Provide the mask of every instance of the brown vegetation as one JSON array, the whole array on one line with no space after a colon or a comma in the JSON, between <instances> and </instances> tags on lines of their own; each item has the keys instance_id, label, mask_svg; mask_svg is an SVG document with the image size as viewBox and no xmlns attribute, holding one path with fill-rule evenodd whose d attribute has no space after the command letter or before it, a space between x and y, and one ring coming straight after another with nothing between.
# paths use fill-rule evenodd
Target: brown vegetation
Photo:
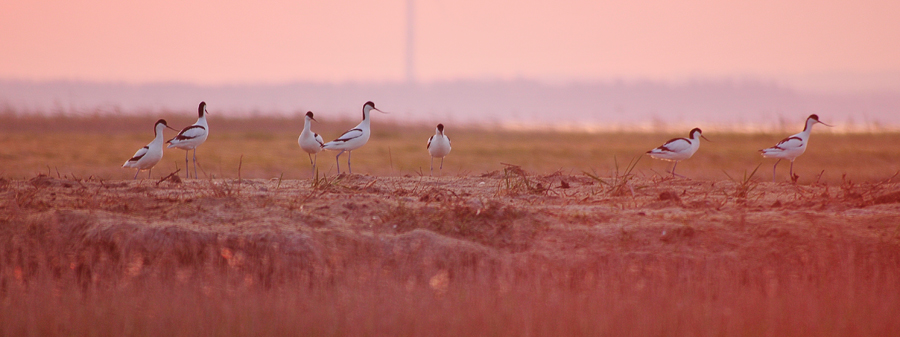
<instances>
[{"instance_id":1,"label":"brown vegetation","mask_svg":"<svg viewBox=\"0 0 900 337\"><path fill-rule=\"evenodd\" d=\"M900 331L900 186L891 182L800 185L737 180L709 181L636 176L624 169L616 176L555 173L542 176L512 165L483 174L454 177L331 176L315 180L235 179L117 181L37 175L27 179L1 179L0 244L0 335L500 335L697 335L896 336Z\"/></svg>"}]
</instances>

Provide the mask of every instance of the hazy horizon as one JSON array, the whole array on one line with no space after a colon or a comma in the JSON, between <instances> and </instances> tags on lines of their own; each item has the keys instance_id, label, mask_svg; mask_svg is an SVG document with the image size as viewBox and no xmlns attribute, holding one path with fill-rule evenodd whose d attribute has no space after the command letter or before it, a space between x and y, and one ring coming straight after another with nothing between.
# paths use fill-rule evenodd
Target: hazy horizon
<instances>
[{"instance_id":1,"label":"hazy horizon","mask_svg":"<svg viewBox=\"0 0 900 337\"><path fill-rule=\"evenodd\" d=\"M362 103L370 100L390 114L376 114L373 120L404 124L441 122L459 125L487 125L514 128L544 128L578 130L677 130L705 125L736 130L781 129L791 130L800 127L806 116L816 113L825 121L838 126L834 131L900 130L900 94L893 92L824 92L794 89L771 81L751 80L696 80L677 83L658 81L585 81L564 83L519 79L515 80L461 80L430 83L326 83L304 82L264 85L202 85L183 83L152 83L134 84L109 82L0 80L0 107L8 113L29 114L128 114L177 112L193 113L200 100L207 101L212 116L251 117L257 115L296 116L313 110L321 120L357 120Z\"/></svg>"}]
</instances>

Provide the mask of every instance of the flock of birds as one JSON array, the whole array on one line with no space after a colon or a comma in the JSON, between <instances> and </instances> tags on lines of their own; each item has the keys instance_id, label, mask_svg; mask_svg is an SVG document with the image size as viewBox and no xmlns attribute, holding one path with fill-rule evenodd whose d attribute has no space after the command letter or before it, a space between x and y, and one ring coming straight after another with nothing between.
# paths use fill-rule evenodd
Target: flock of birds
<instances>
[{"instance_id":1,"label":"flock of birds","mask_svg":"<svg viewBox=\"0 0 900 337\"><path fill-rule=\"evenodd\" d=\"M350 160L352 151L364 146L370 138L370 112L374 110L387 113L376 108L374 103L370 101L364 104L362 110L362 121L356 126L335 139L326 143L321 136L311 130L311 122L316 121L312 112L307 112L303 129L298 139L299 147L308 154L313 170L315 170L317 154L323 150L339 151L336 156L337 170L340 175L340 156L347 151L347 170L352 175ZM789 136L772 147L759 150L763 157L778 159L773 167L773 182L776 176L775 169L782 159L788 159L791 163L790 174L793 178L793 163L796 158L805 152L813 125L818 124L829 125L820 121L817 115L813 114L808 117L802 132ZM193 149L194 178L198 178L196 162L196 148L207 140L209 133L209 128L206 118L207 114L206 103L201 101L198 110L199 116L197 122L183 129L173 138L166 141L167 148L177 148L185 150L185 166L188 179L191 171L188 166L188 154ZM682 176L675 173L678 162L689 158L698 151L700 138L706 139L699 128L695 128L690 131L688 138L676 138L668 141L662 145L647 152L651 157L674 162L671 172L673 176ZM159 119L154 126L155 140L138 150L122 167L137 169L134 180L142 170L148 170L148 177L163 155L163 128L178 130L168 126L164 119ZM431 157L431 171L433 175L434 158L441 158L440 169L442 171L443 159L451 152L451 141L444 133L444 124L437 124L435 135L428 139L426 147Z\"/></svg>"},{"instance_id":2,"label":"flock of birds","mask_svg":"<svg viewBox=\"0 0 900 337\"><path fill-rule=\"evenodd\" d=\"M821 122L816 114L812 114L807 119L803 131L785 138L774 146L765 149L759 150L763 157L778 159L773 167L773 183L776 176L775 169L782 159L787 159L791 161L790 175L793 179L793 163L796 158L805 152L813 125L818 124L822 124L830 127L830 125ZM690 158L699 148L700 137L709 141L703 134L700 128L693 128L689 134L689 138L678 138L672 139L662 145L647 152L651 157L675 162L672 169L673 178L676 175L675 168L678 162Z\"/></svg>"},{"instance_id":3,"label":"flock of birds","mask_svg":"<svg viewBox=\"0 0 900 337\"><path fill-rule=\"evenodd\" d=\"M298 139L298 143L301 149L307 153L315 171L317 154L323 150L339 151L336 157L338 174L340 174L340 166L339 157L347 151L347 169L352 175L351 160L351 152L366 144L371 135L370 118L370 112L374 110L385 113L375 107L374 103L370 101L364 104L362 111L363 119L357 126L345 132L335 140L325 143L321 136L311 130L311 122L316 121L311 111L306 113L304 127ZM205 102L200 102L198 109L198 119L196 123L183 129L173 138L165 142L168 148L177 148L185 150L185 160L186 176L190 179L190 170L188 166L188 155L193 149L194 178L198 178L196 162L196 148L207 140L209 133L209 127L206 118L208 114ZM123 164L123 168L132 168L136 169L134 180L142 170L148 170L148 178L152 172L152 168L163 158L163 128L179 131L167 125L165 119L159 119L154 126L155 139L139 150ZM431 171L433 175L433 158L441 158L441 170L443 163L443 158L448 155L451 150L451 141L443 132L444 128L443 124L438 124L436 134L428 139L426 147L432 157Z\"/></svg>"}]
</instances>

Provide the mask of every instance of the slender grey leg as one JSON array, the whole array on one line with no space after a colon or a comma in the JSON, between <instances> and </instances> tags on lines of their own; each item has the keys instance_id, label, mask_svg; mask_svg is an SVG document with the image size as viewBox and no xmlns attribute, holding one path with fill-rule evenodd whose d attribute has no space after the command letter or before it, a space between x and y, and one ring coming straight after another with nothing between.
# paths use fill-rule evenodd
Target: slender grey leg
<instances>
[{"instance_id":1,"label":"slender grey leg","mask_svg":"<svg viewBox=\"0 0 900 337\"><path fill-rule=\"evenodd\" d=\"M348 171L351 176L352 174L351 161L351 157L352 151L348 151Z\"/></svg>"},{"instance_id":2,"label":"slender grey leg","mask_svg":"<svg viewBox=\"0 0 900 337\"><path fill-rule=\"evenodd\" d=\"M137 171L133 178L133 180L137 180L136 179L140 171L140 169L137 169Z\"/></svg>"},{"instance_id":3,"label":"slender grey leg","mask_svg":"<svg viewBox=\"0 0 900 337\"><path fill-rule=\"evenodd\" d=\"M196 162L196 148L194 148L193 153L194 172L194 178L197 179L198 177L197 167Z\"/></svg>"},{"instance_id":4,"label":"slender grey leg","mask_svg":"<svg viewBox=\"0 0 900 337\"><path fill-rule=\"evenodd\" d=\"M792 182L794 178L794 176L792 171L793 165L793 160L791 160L790 168L789 172L790 174L790 178Z\"/></svg>"},{"instance_id":5,"label":"slender grey leg","mask_svg":"<svg viewBox=\"0 0 900 337\"><path fill-rule=\"evenodd\" d=\"M336 159L336 163L337 167L338 175L340 175L340 169L339 158L342 153L344 153L345 150L343 150L337 154ZM349 155L348 156L349 158Z\"/></svg>"},{"instance_id":6,"label":"slender grey leg","mask_svg":"<svg viewBox=\"0 0 900 337\"><path fill-rule=\"evenodd\" d=\"M778 164L781 160L780 158L774 165L773 168L773 183L776 182L776 168Z\"/></svg>"},{"instance_id":7,"label":"slender grey leg","mask_svg":"<svg viewBox=\"0 0 900 337\"><path fill-rule=\"evenodd\" d=\"M312 156L309 152L308 154L309 158L312 165L314 165L313 158L312 160Z\"/></svg>"},{"instance_id":8,"label":"slender grey leg","mask_svg":"<svg viewBox=\"0 0 900 337\"><path fill-rule=\"evenodd\" d=\"M433 175L433 158L435 157L432 157L431 160L431 166L430 168L431 172L432 177Z\"/></svg>"},{"instance_id":9,"label":"slender grey leg","mask_svg":"<svg viewBox=\"0 0 900 337\"><path fill-rule=\"evenodd\" d=\"M190 179L190 171L188 165L188 160L189 150L186 150L185 161L185 168L187 176L186 175L187 179Z\"/></svg>"},{"instance_id":10,"label":"slender grey leg","mask_svg":"<svg viewBox=\"0 0 900 337\"><path fill-rule=\"evenodd\" d=\"M442 168L444 157L441 158L441 163L440 168L442 171Z\"/></svg>"},{"instance_id":11,"label":"slender grey leg","mask_svg":"<svg viewBox=\"0 0 900 337\"><path fill-rule=\"evenodd\" d=\"M151 167L148 171L148 179L152 178L151 177L152 169Z\"/></svg>"}]
</instances>

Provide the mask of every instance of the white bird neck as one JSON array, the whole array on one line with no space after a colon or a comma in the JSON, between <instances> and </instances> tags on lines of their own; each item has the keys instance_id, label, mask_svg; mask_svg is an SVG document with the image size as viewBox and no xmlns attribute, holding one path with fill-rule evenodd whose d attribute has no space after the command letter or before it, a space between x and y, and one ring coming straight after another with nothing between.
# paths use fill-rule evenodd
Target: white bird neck
<instances>
[{"instance_id":1,"label":"white bird neck","mask_svg":"<svg viewBox=\"0 0 900 337\"><path fill-rule=\"evenodd\" d=\"M208 128L208 124L206 118L206 114L202 115L204 116L198 118L198 121L194 124L203 126L204 128Z\"/></svg>"},{"instance_id":2,"label":"white bird neck","mask_svg":"<svg viewBox=\"0 0 900 337\"><path fill-rule=\"evenodd\" d=\"M814 125L818 123L817 121L811 118L808 118L806 122L805 129L804 127L803 133L808 134L810 133L813 126Z\"/></svg>"},{"instance_id":3,"label":"white bird neck","mask_svg":"<svg viewBox=\"0 0 900 337\"><path fill-rule=\"evenodd\" d=\"M370 124L370 113L371 109L367 106L363 111L363 119L359 125L359 126L363 126L368 127Z\"/></svg>"},{"instance_id":4,"label":"white bird neck","mask_svg":"<svg viewBox=\"0 0 900 337\"><path fill-rule=\"evenodd\" d=\"M163 139L163 131L165 127L165 125L160 123L156 125L154 142L161 142Z\"/></svg>"},{"instance_id":5,"label":"white bird neck","mask_svg":"<svg viewBox=\"0 0 900 337\"><path fill-rule=\"evenodd\" d=\"M303 129L304 132L309 132L311 129L311 119L307 116L306 118L305 116L305 121Z\"/></svg>"},{"instance_id":6,"label":"white bird neck","mask_svg":"<svg viewBox=\"0 0 900 337\"><path fill-rule=\"evenodd\" d=\"M368 121L370 117L370 113L372 109L372 107L368 105L365 105L363 109L363 121Z\"/></svg>"}]
</instances>

